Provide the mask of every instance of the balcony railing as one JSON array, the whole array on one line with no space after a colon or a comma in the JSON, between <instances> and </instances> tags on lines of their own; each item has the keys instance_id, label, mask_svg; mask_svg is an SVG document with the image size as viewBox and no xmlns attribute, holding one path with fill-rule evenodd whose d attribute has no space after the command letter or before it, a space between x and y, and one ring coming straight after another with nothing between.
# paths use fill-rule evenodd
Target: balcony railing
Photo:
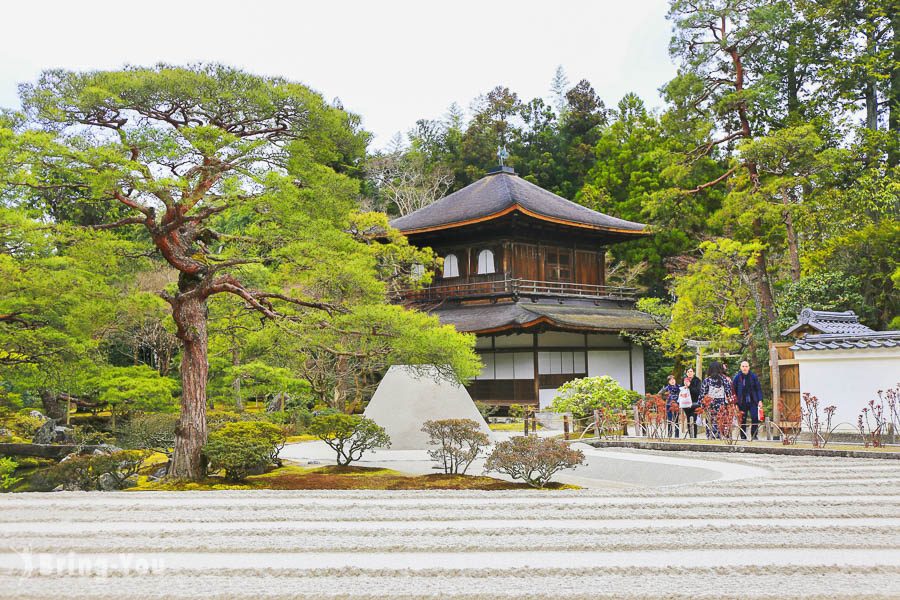
<instances>
[{"instance_id":1,"label":"balcony railing","mask_svg":"<svg viewBox=\"0 0 900 600\"><path fill-rule=\"evenodd\" d=\"M513 297L543 297L626 300L635 300L637 296L637 288L565 282L539 281L505 277L501 279L466 281L451 284L445 283L424 288L420 290L408 290L402 294L404 301L421 303L436 302L449 299L467 299Z\"/></svg>"}]
</instances>

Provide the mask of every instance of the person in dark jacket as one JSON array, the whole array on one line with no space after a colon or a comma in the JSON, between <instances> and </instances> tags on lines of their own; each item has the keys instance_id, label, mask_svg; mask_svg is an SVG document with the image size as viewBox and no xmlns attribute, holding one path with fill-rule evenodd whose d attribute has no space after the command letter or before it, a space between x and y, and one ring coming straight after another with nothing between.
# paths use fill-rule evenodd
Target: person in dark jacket
<instances>
[{"instance_id":1,"label":"person in dark jacket","mask_svg":"<svg viewBox=\"0 0 900 600\"><path fill-rule=\"evenodd\" d=\"M746 432L745 425L749 417L751 421L750 438L756 441L759 423L758 407L763 398L761 384L756 374L751 372L748 360L740 363L740 371L733 377L733 384L739 410L741 411L740 426L740 433L741 439L746 439Z\"/></svg>"},{"instance_id":2,"label":"person in dark jacket","mask_svg":"<svg viewBox=\"0 0 900 600\"><path fill-rule=\"evenodd\" d=\"M701 382L695 375L694 368L688 368L683 379L683 386L688 388L692 402L691 407L683 409L686 417L687 427L687 434L690 434L693 438L697 438L697 430L696 411L699 406Z\"/></svg>"},{"instance_id":3,"label":"person in dark jacket","mask_svg":"<svg viewBox=\"0 0 900 600\"><path fill-rule=\"evenodd\" d=\"M668 435L672 435L676 438L680 437L680 430L679 426L680 410L678 404L678 399L680 388L676 384L676 379L674 375L669 375L667 381L667 385L660 390L660 395L666 403L666 414L668 431Z\"/></svg>"},{"instance_id":4,"label":"person in dark jacket","mask_svg":"<svg viewBox=\"0 0 900 600\"><path fill-rule=\"evenodd\" d=\"M701 401L708 396L710 400L708 413L704 415L707 425L707 436L714 439L719 439L720 435L718 429L717 416L733 393L733 380L724 372L721 363L715 361L710 364L707 375L702 382L700 392Z\"/></svg>"}]
</instances>

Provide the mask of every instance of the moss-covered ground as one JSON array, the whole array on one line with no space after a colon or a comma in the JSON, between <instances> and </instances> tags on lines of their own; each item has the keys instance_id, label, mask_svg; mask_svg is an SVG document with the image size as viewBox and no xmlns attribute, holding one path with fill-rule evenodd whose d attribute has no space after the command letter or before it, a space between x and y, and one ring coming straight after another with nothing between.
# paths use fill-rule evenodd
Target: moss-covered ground
<instances>
[{"instance_id":1,"label":"moss-covered ground","mask_svg":"<svg viewBox=\"0 0 900 600\"><path fill-rule=\"evenodd\" d=\"M525 483L514 483L490 477L471 475L459 475L433 474L416 476L408 475L389 469L352 466L341 467L335 466L305 467L286 465L263 474L251 476L239 483L229 482L218 476L212 476L201 482L148 481L146 476L139 477L139 485L127 491L193 491L266 489L289 490L316 490L333 489L356 490L431 490L436 489L459 490L504 490L529 489ZM573 486L550 484L547 489L578 489Z\"/></svg>"},{"instance_id":2,"label":"moss-covered ground","mask_svg":"<svg viewBox=\"0 0 900 600\"><path fill-rule=\"evenodd\" d=\"M489 428L493 431L509 431L522 432L524 426L522 422L515 422L513 423L493 423L489 424ZM539 423L536 429L543 429Z\"/></svg>"}]
</instances>

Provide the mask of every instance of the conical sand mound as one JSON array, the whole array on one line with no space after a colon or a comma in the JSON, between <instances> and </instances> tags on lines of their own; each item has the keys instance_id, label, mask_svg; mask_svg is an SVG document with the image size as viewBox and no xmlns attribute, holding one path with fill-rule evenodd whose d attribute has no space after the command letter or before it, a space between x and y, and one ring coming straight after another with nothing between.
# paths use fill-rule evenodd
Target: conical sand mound
<instances>
[{"instance_id":1,"label":"conical sand mound","mask_svg":"<svg viewBox=\"0 0 900 600\"><path fill-rule=\"evenodd\" d=\"M428 448L428 436L421 431L424 421L446 419L470 419L479 423L482 430L490 436L490 430L467 391L462 385L442 379L434 367L417 367L413 369L404 365L396 365L389 368L363 414L383 427L392 438L391 450L420 450Z\"/></svg>"}]
</instances>

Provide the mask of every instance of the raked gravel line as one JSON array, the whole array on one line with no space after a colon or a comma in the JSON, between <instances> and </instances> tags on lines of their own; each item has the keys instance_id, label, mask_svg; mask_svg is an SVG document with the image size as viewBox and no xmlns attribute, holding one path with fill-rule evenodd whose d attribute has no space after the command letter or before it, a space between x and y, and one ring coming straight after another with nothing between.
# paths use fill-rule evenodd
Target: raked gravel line
<instances>
[{"instance_id":1,"label":"raked gravel line","mask_svg":"<svg viewBox=\"0 0 900 600\"><path fill-rule=\"evenodd\" d=\"M637 486L551 492L529 491L380 491L117 493L0 494L0 598L82 598L95 600L135 598L590 598L900 598L900 466L881 460L749 455L716 457L714 461L729 461L768 476L649 488ZM679 453L679 464L712 465L705 453ZM621 450L624 460L654 459L659 453ZM661 459L661 469L675 463Z\"/></svg>"}]
</instances>

